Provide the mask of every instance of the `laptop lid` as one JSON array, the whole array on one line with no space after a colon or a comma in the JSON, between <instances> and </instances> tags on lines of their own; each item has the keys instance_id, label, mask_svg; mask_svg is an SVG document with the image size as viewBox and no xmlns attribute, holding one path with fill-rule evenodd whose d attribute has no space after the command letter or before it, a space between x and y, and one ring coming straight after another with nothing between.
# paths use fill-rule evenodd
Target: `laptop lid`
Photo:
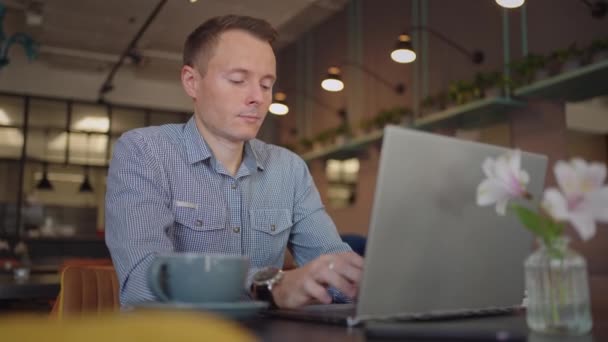
<instances>
[{"instance_id":1,"label":"laptop lid","mask_svg":"<svg viewBox=\"0 0 608 342\"><path fill-rule=\"evenodd\" d=\"M514 215L498 216L493 208L476 206L476 187L485 177L480 166L487 157L495 157L507 151L506 148L474 142L388 125L385 130L366 250L364 273L359 294L355 321L371 316L384 316L444 312L493 307L507 307L521 304L524 293L523 261L532 248L532 236L523 228ZM546 156L522 152L522 166L530 175L529 191L536 199L541 195L547 164Z\"/></svg>"}]
</instances>

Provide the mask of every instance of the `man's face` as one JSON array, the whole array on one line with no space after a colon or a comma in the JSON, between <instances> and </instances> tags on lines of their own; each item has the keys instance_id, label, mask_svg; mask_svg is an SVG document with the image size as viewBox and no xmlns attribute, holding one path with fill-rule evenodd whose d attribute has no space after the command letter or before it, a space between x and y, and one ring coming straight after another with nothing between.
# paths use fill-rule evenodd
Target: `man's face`
<instances>
[{"instance_id":1,"label":"man's face","mask_svg":"<svg viewBox=\"0 0 608 342\"><path fill-rule=\"evenodd\" d=\"M272 87L276 78L276 60L270 44L242 30L230 30L221 34L206 66L197 64L189 77L186 65L182 71L182 81L187 92L194 100L196 118L200 129L205 133L213 135L217 139L233 142L243 142L255 137L263 122L272 99Z\"/></svg>"}]
</instances>

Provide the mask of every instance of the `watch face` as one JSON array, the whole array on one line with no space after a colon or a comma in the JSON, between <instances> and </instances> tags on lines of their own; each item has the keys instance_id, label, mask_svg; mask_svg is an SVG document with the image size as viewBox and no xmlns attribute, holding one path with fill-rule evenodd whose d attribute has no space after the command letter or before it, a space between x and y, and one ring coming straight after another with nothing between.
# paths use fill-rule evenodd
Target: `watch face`
<instances>
[{"instance_id":1,"label":"watch face","mask_svg":"<svg viewBox=\"0 0 608 342\"><path fill-rule=\"evenodd\" d=\"M267 281L271 279L276 276L276 274L280 271L278 268L274 267L266 267L257 272L254 276L253 279L254 282L259 283Z\"/></svg>"}]
</instances>

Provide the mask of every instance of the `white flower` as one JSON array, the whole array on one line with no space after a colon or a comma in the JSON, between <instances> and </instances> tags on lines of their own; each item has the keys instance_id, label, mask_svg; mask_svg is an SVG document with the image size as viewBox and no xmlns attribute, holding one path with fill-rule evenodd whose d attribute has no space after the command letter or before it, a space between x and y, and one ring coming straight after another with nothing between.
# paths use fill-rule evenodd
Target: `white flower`
<instances>
[{"instance_id":1,"label":"white flower","mask_svg":"<svg viewBox=\"0 0 608 342\"><path fill-rule=\"evenodd\" d=\"M477 205L482 206L496 204L496 210L499 215L505 215L508 201L515 198L529 197L526 187L529 181L529 176L527 172L521 169L521 153L518 149L500 156L495 160L491 158L487 158L483 163L482 168L486 177L479 185L477 189Z\"/></svg>"},{"instance_id":2,"label":"white flower","mask_svg":"<svg viewBox=\"0 0 608 342\"><path fill-rule=\"evenodd\" d=\"M553 218L559 221L569 221L584 241L594 236L596 229L595 221L608 222L608 186L604 186L606 175L606 166L599 163L593 163L589 164L580 159L574 159L569 163L558 161L553 169L561 192L555 188L546 189L543 197L542 206Z\"/></svg>"}]
</instances>

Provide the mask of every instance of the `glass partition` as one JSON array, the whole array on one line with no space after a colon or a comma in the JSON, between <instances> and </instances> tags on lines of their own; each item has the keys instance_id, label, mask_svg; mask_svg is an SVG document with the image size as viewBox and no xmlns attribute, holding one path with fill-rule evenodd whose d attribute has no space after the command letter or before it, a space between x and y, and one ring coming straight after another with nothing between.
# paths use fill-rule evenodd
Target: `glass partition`
<instances>
[{"instance_id":1,"label":"glass partition","mask_svg":"<svg viewBox=\"0 0 608 342\"><path fill-rule=\"evenodd\" d=\"M66 151L67 133L63 130L52 128L30 127L28 131L26 154L27 158L31 160L45 161L49 162L60 163L66 162Z\"/></svg>"},{"instance_id":2,"label":"glass partition","mask_svg":"<svg viewBox=\"0 0 608 342\"><path fill-rule=\"evenodd\" d=\"M156 112L152 111L154 112L150 112L150 125L153 126L168 124L175 123L182 123L186 122L189 118L188 114L175 113L167 112Z\"/></svg>"},{"instance_id":3,"label":"glass partition","mask_svg":"<svg viewBox=\"0 0 608 342\"><path fill-rule=\"evenodd\" d=\"M144 127L146 124L146 112L142 110L126 109L116 108L112 108L111 117L111 127L110 131L112 135L119 135L125 132L135 128Z\"/></svg>"},{"instance_id":4,"label":"glass partition","mask_svg":"<svg viewBox=\"0 0 608 342\"><path fill-rule=\"evenodd\" d=\"M0 96L0 158L17 159L21 157L23 141L23 133L22 129L24 113L24 99L19 97L9 96Z\"/></svg>"},{"instance_id":5,"label":"glass partition","mask_svg":"<svg viewBox=\"0 0 608 342\"><path fill-rule=\"evenodd\" d=\"M10 94L0 94L0 236L22 236L30 238L95 236L95 231L104 225L103 212L107 170L114 144L121 134L130 130L148 125L160 125L170 123L183 123L190 117L191 113L184 113L71 100L36 97L27 97ZM92 190L88 192L89 187L81 187L87 176Z\"/></svg>"},{"instance_id":6,"label":"glass partition","mask_svg":"<svg viewBox=\"0 0 608 342\"><path fill-rule=\"evenodd\" d=\"M72 108L72 113L70 125L71 130L77 131L94 132L106 133L109 132L110 125L108 111L108 107L99 105L74 104Z\"/></svg>"},{"instance_id":7,"label":"glass partition","mask_svg":"<svg viewBox=\"0 0 608 342\"><path fill-rule=\"evenodd\" d=\"M108 143L108 136L103 134L87 133L69 133L69 164L90 165L97 165L102 166L106 164L106 151Z\"/></svg>"},{"instance_id":8,"label":"glass partition","mask_svg":"<svg viewBox=\"0 0 608 342\"><path fill-rule=\"evenodd\" d=\"M0 95L0 126L6 126L21 127L23 123L24 111L24 100L22 97L10 96L6 96Z\"/></svg>"},{"instance_id":9,"label":"glass partition","mask_svg":"<svg viewBox=\"0 0 608 342\"><path fill-rule=\"evenodd\" d=\"M19 161L7 160L0 160L0 235L9 236L17 234L17 213L19 209L18 201L19 187L19 171L20 165Z\"/></svg>"},{"instance_id":10,"label":"glass partition","mask_svg":"<svg viewBox=\"0 0 608 342\"><path fill-rule=\"evenodd\" d=\"M61 101L41 99L30 99L29 114L29 119L28 126L31 128L36 128L43 129L52 128L62 130L66 130L67 121L68 103L65 101Z\"/></svg>"}]
</instances>

